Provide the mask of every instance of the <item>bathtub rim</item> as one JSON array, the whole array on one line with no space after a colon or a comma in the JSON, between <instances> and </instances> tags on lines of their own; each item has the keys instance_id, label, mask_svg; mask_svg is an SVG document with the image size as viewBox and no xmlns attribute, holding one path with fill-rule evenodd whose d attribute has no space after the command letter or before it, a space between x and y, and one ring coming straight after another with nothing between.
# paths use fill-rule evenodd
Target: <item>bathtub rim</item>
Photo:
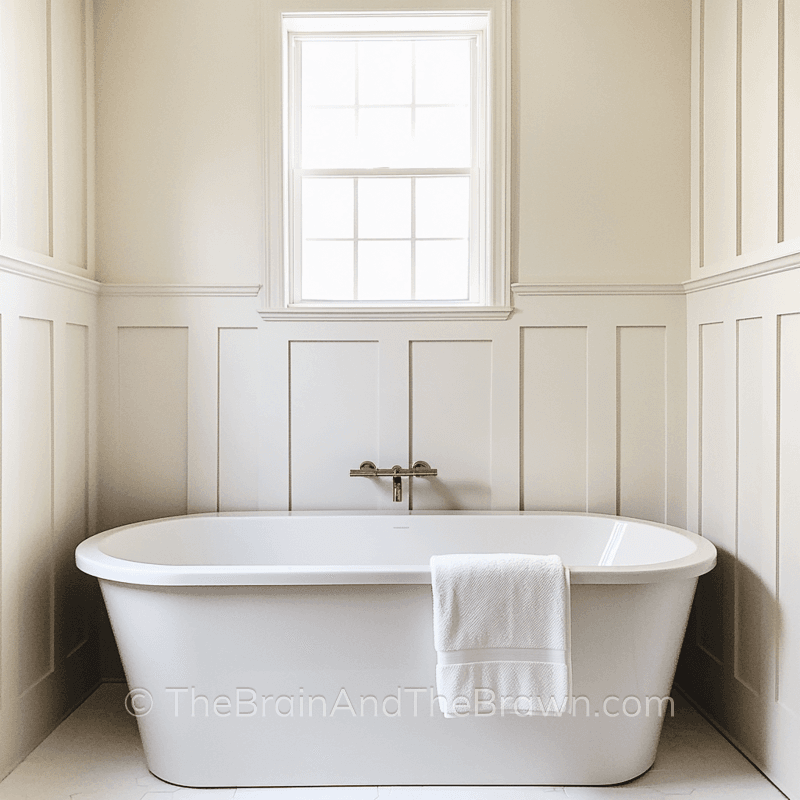
<instances>
[{"instance_id":1,"label":"bathtub rim","mask_svg":"<svg viewBox=\"0 0 800 800\"><path fill-rule=\"evenodd\" d=\"M574 516L631 522L670 531L690 539L695 545L694 552L674 560L630 566L569 566L572 584L639 584L696 578L712 569L716 563L716 548L709 540L682 528L635 518L587 512L526 511L402 511L278 511L206 512L153 519L116 527L93 535L79 544L74 554L79 570L100 579L143 586L233 586L375 584L431 584L430 565L339 565L335 566L293 565L166 565L132 561L112 556L102 551L101 542L117 533L171 520L193 518L277 517L350 517L501 516Z\"/></svg>"}]
</instances>

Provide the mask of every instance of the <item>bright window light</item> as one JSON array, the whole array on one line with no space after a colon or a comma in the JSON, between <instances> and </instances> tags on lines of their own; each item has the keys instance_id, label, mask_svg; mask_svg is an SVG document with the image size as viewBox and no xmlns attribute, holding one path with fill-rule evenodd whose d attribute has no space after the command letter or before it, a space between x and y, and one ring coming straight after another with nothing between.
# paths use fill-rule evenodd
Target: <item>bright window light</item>
<instances>
[{"instance_id":1,"label":"bright window light","mask_svg":"<svg viewBox=\"0 0 800 800\"><path fill-rule=\"evenodd\" d=\"M349 30L344 20L330 24L331 14L316 20L310 15L288 32L284 107L287 172L288 304L486 304L488 181L488 63L485 25L475 24L469 16L443 30L440 17L431 18L427 29L416 20L392 21L392 15L378 15Z\"/></svg>"}]
</instances>

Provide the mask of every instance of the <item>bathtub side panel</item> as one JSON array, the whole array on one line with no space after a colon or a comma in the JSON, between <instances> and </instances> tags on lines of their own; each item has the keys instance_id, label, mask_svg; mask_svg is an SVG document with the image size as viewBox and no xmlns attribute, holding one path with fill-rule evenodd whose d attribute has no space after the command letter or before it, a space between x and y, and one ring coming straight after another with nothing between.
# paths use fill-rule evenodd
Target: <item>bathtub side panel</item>
<instances>
[{"instance_id":1,"label":"bathtub side panel","mask_svg":"<svg viewBox=\"0 0 800 800\"><path fill-rule=\"evenodd\" d=\"M662 723L657 699L668 696L694 586L693 581L636 585L578 585L572 587L574 711L558 717L490 717L444 720L433 700L435 668L430 585L206 587L139 587L103 581L103 590L131 689L141 689L139 725L150 769L161 778L184 786L251 786L467 784L610 784L632 779L652 765Z\"/></svg>"}]
</instances>

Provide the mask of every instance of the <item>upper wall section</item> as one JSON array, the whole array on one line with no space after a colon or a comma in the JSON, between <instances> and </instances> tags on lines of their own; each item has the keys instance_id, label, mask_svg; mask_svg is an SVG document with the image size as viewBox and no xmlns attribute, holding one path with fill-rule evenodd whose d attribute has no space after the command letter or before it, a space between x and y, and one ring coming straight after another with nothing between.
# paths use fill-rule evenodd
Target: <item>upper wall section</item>
<instances>
[{"instance_id":1,"label":"upper wall section","mask_svg":"<svg viewBox=\"0 0 800 800\"><path fill-rule=\"evenodd\" d=\"M0 141L0 258L53 268L90 278L94 277L94 184L92 8L91 0L4 0L0 9Z\"/></svg>"},{"instance_id":2,"label":"upper wall section","mask_svg":"<svg viewBox=\"0 0 800 800\"><path fill-rule=\"evenodd\" d=\"M690 0L522 0L516 3L513 29L517 123L519 282L676 283L689 278L690 218Z\"/></svg>"},{"instance_id":3,"label":"upper wall section","mask_svg":"<svg viewBox=\"0 0 800 800\"><path fill-rule=\"evenodd\" d=\"M265 223L262 78L259 47L260 15L258 0L97 0L95 4L97 117L98 278L107 283L184 284L259 284L264 254Z\"/></svg>"},{"instance_id":4,"label":"upper wall section","mask_svg":"<svg viewBox=\"0 0 800 800\"><path fill-rule=\"evenodd\" d=\"M800 251L800 109L795 99L800 95L800 0L693 0L693 105L696 110L693 137L693 218L692 277L696 279L762 263Z\"/></svg>"},{"instance_id":5,"label":"upper wall section","mask_svg":"<svg viewBox=\"0 0 800 800\"><path fill-rule=\"evenodd\" d=\"M514 0L512 33L514 101L512 177L518 201L511 224L519 241L515 279L521 282L674 283L689 278L690 104L690 0ZM265 246L263 89L259 0L95 0L97 93L98 277L107 283L255 285L261 280Z\"/></svg>"}]
</instances>

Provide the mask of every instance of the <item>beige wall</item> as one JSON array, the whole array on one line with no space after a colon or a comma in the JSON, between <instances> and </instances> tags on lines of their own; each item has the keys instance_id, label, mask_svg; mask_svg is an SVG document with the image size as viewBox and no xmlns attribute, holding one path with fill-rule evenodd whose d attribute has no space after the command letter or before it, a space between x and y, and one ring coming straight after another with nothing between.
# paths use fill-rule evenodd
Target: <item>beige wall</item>
<instances>
[{"instance_id":1,"label":"beige wall","mask_svg":"<svg viewBox=\"0 0 800 800\"><path fill-rule=\"evenodd\" d=\"M4 0L0 5L0 142L0 474L3 478L0 516L0 779L35 748L100 682L98 642L91 626L99 600L96 582L76 570L73 549L96 528L96 330L98 285L92 280L93 232L91 3L76 0Z\"/></svg>"},{"instance_id":2,"label":"beige wall","mask_svg":"<svg viewBox=\"0 0 800 800\"><path fill-rule=\"evenodd\" d=\"M688 524L717 544L719 566L700 583L694 618L685 643L679 675L681 684L760 768L789 796L800 796L800 765L796 759L800 737L800 596L795 575L800 551L800 413L800 132L800 0L694 0L694 149L693 280L687 285L688 437Z\"/></svg>"},{"instance_id":3,"label":"beige wall","mask_svg":"<svg viewBox=\"0 0 800 800\"><path fill-rule=\"evenodd\" d=\"M523 0L517 3L514 29L518 102L519 223L519 282L592 282L675 283L689 278L690 42L690 6L688 0L570 0Z\"/></svg>"},{"instance_id":4,"label":"beige wall","mask_svg":"<svg viewBox=\"0 0 800 800\"><path fill-rule=\"evenodd\" d=\"M99 1L95 5L97 85L98 276L103 282L185 284L259 284L263 254L263 201L262 116L259 34L258 0L138 0L133 2Z\"/></svg>"},{"instance_id":5,"label":"beige wall","mask_svg":"<svg viewBox=\"0 0 800 800\"><path fill-rule=\"evenodd\" d=\"M591 282L674 283L689 277L689 0L520 0L514 7L515 150L518 173L519 282ZM126 3L98 0L96 11L98 147L98 275L106 283L259 284L263 255L262 116L258 0L138 0Z\"/></svg>"}]
</instances>

